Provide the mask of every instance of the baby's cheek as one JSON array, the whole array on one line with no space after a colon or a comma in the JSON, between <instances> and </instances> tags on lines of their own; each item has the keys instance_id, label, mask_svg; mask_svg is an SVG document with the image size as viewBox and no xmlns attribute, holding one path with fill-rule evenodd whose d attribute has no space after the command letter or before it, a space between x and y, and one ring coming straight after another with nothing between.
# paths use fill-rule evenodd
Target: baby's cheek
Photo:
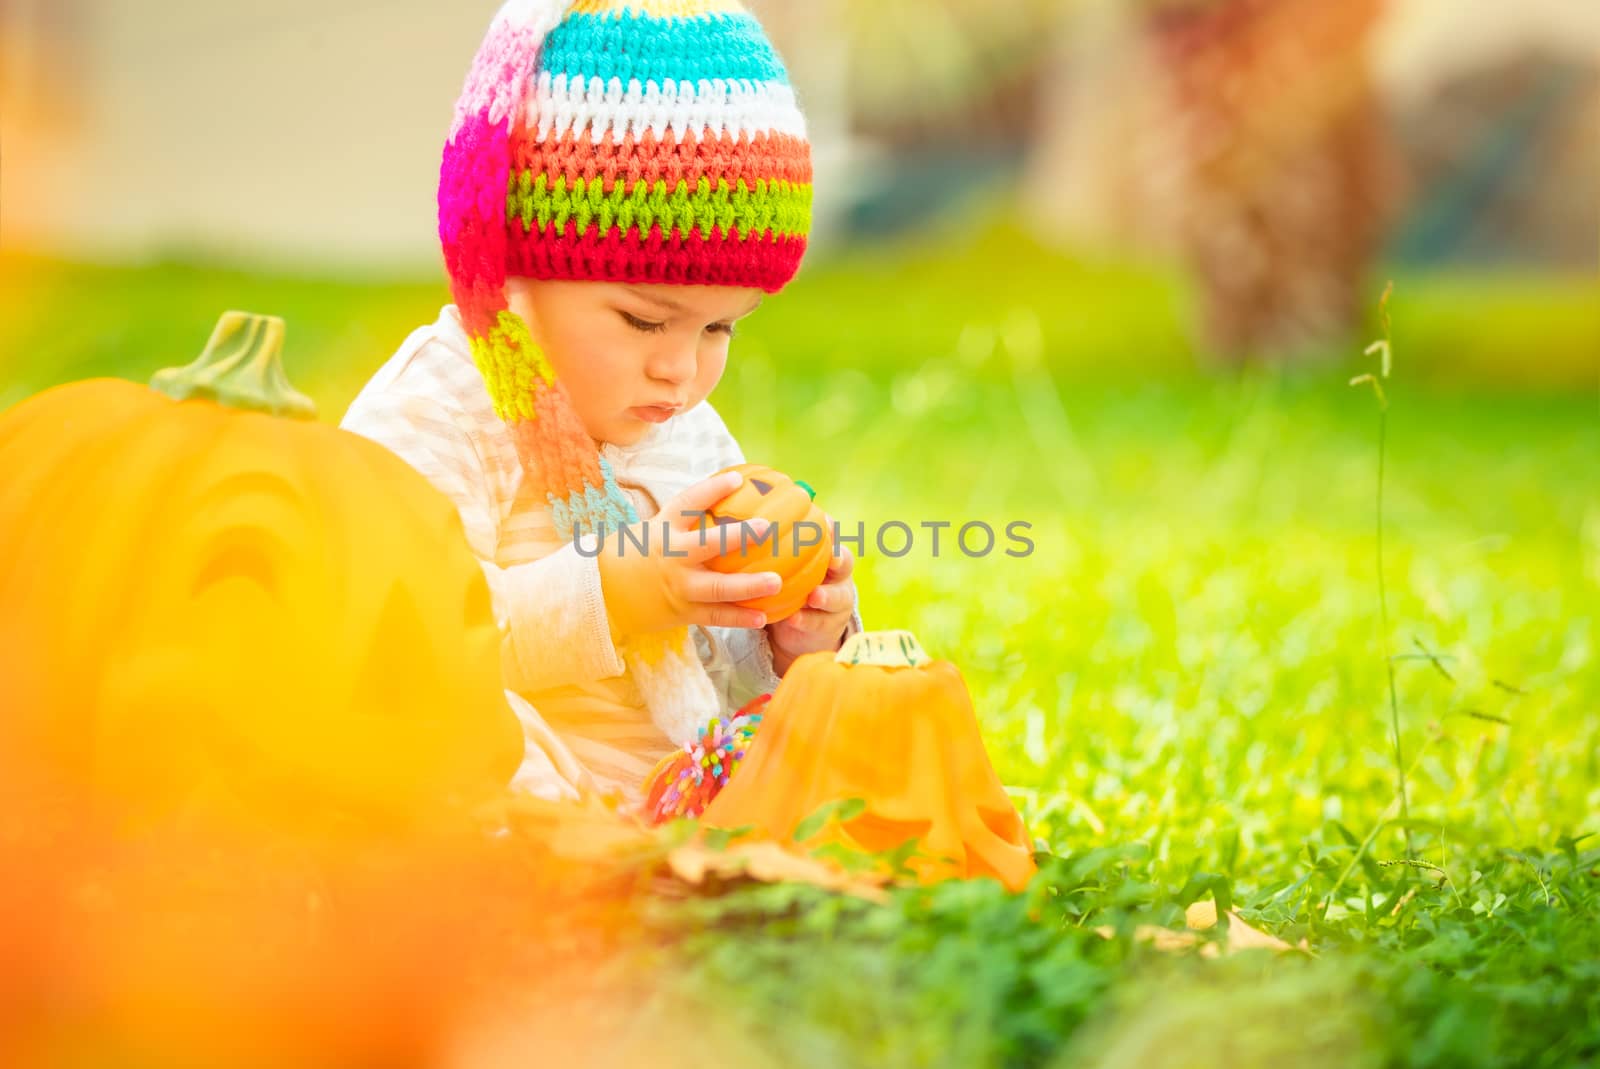
<instances>
[{"instance_id":1,"label":"baby's cheek","mask_svg":"<svg viewBox=\"0 0 1600 1069\"><path fill-rule=\"evenodd\" d=\"M714 391L726 369L728 361L728 347L726 342L713 342L708 353L704 348L700 355L694 387L694 395L691 399L691 406L704 400Z\"/></svg>"},{"instance_id":2,"label":"baby's cheek","mask_svg":"<svg viewBox=\"0 0 1600 1069\"><path fill-rule=\"evenodd\" d=\"M617 440L616 435L631 435L635 441L640 433L636 422L628 418L626 412L629 402L625 394L629 379L621 368L613 367L614 361L598 359L563 377L574 407L593 438L618 444L628 444Z\"/></svg>"}]
</instances>

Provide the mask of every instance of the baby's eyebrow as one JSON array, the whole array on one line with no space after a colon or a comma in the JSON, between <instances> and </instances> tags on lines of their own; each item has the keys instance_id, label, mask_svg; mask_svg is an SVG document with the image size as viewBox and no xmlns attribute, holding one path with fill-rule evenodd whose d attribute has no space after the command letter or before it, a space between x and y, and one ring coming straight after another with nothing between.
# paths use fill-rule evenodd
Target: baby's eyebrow
<instances>
[{"instance_id":1,"label":"baby's eyebrow","mask_svg":"<svg viewBox=\"0 0 1600 1069\"><path fill-rule=\"evenodd\" d=\"M663 310L678 314L685 314L691 311L687 306L669 297L662 296L627 285L624 290L636 298L651 304ZM764 298L759 294L754 303L744 312L734 318L741 318L754 312L760 307Z\"/></svg>"},{"instance_id":2,"label":"baby's eyebrow","mask_svg":"<svg viewBox=\"0 0 1600 1069\"><path fill-rule=\"evenodd\" d=\"M630 295L668 311L679 313L687 311L684 305L670 298L661 296L630 286L624 288Z\"/></svg>"}]
</instances>

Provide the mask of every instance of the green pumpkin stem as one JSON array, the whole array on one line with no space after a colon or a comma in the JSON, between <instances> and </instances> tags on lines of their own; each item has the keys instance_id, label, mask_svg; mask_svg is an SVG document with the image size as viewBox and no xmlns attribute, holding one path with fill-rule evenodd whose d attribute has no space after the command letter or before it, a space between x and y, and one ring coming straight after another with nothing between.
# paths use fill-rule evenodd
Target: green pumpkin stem
<instances>
[{"instance_id":1,"label":"green pumpkin stem","mask_svg":"<svg viewBox=\"0 0 1600 1069\"><path fill-rule=\"evenodd\" d=\"M297 419L316 419L315 403L290 385L280 359L285 328L282 318L232 311L222 315L202 355L187 366L159 371L151 380L151 388L177 400L206 399L231 407Z\"/></svg>"},{"instance_id":2,"label":"green pumpkin stem","mask_svg":"<svg viewBox=\"0 0 1600 1069\"><path fill-rule=\"evenodd\" d=\"M851 636L835 656L835 662L853 665L869 665L894 668L919 667L930 663L931 659L922 648L912 632L905 630L891 630L872 632L859 632Z\"/></svg>"}]
</instances>

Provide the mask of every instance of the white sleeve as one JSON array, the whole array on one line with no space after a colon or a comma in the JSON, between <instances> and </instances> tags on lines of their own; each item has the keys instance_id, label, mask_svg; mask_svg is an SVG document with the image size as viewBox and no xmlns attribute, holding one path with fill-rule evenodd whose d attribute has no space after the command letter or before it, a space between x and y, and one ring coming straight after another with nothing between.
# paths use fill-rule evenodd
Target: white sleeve
<instances>
[{"instance_id":1,"label":"white sleeve","mask_svg":"<svg viewBox=\"0 0 1600 1069\"><path fill-rule=\"evenodd\" d=\"M387 392L351 408L340 426L384 445L417 470L453 503L461 519L468 543L485 572L502 638L502 666L505 685L522 693L621 675L626 668L613 642L600 579L595 540L591 535L583 553L576 542L540 560L500 567L494 560L498 539L499 507L472 439L444 406L429 398Z\"/></svg>"},{"instance_id":2,"label":"white sleeve","mask_svg":"<svg viewBox=\"0 0 1600 1069\"><path fill-rule=\"evenodd\" d=\"M595 788L592 777L551 727L521 695L507 689L505 693L508 703L522 726L524 739L524 760L511 781L510 787L550 801L573 800Z\"/></svg>"}]
</instances>

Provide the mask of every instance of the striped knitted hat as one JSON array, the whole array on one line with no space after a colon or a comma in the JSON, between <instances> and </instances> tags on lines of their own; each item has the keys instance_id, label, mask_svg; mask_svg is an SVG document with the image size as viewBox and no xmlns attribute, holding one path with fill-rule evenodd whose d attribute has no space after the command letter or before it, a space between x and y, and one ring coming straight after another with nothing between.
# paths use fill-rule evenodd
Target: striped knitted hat
<instances>
[{"instance_id":1,"label":"striped knitted hat","mask_svg":"<svg viewBox=\"0 0 1600 1069\"><path fill-rule=\"evenodd\" d=\"M804 254L810 222L812 169L804 122L783 66L757 21L735 0L509 0L495 17L468 76L443 157L439 195L439 230L456 303L496 410L511 430L525 474L547 497L557 531L577 534L616 529L639 518L588 435L553 369L505 298L507 277L742 286L777 292L793 277ZM688 633L680 630L630 638L622 652L656 722L676 744L686 743L720 706Z\"/></svg>"}]
</instances>

